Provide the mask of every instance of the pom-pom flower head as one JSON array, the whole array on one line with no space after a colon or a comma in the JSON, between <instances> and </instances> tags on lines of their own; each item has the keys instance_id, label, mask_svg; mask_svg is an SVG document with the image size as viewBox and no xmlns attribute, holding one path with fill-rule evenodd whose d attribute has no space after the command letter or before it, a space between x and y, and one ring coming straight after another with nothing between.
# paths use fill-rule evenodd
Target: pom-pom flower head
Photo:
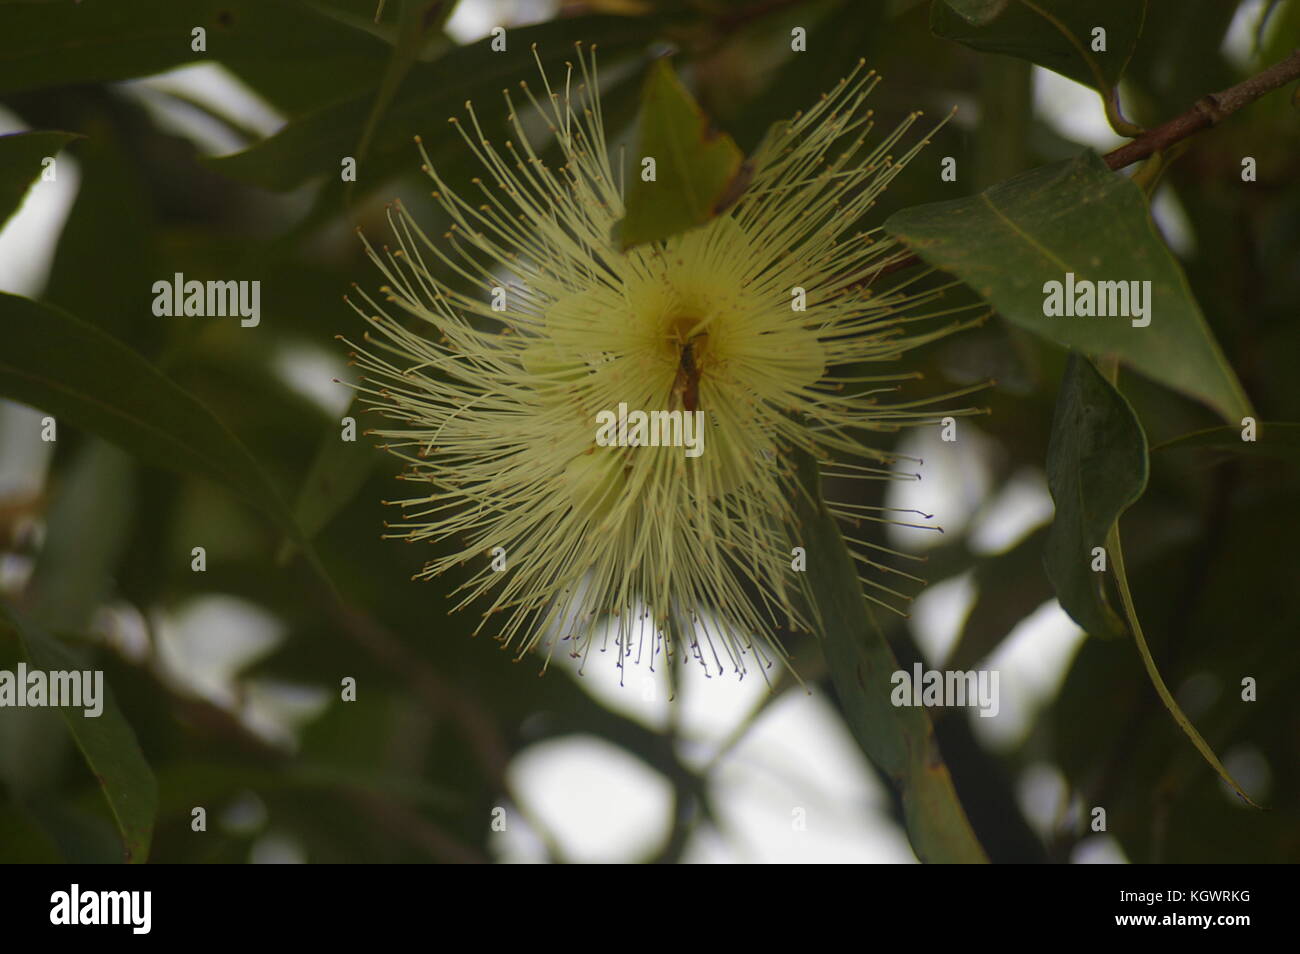
<instances>
[{"instance_id":1,"label":"pom-pom flower head","mask_svg":"<svg viewBox=\"0 0 1300 954\"><path fill-rule=\"evenodd\" d=\"M388 211L398 250L366 248L386 277L385 302L408 317L400 322L369 296L357 310L373 327L352 357L366 374L358 390L392 425L372 431L409 465L403 479L429 484L429 493L402 500L390 536L444 545L418 576L433 577L462 562L476 568L455 608L482 599L484 628L521 655L535 649L547 659L562 642L584 659L593 645L647 661L684 644L710 672L785 657L778 632L812 629L802 573L792 567L791 550L801 545L792 502L802 493L791 462L799 451L833 463L839 476L889 478L894 459L871 448L870 433L938 418L923 402L884 404L881 397L918 374L896 367L906 352L959 326L914 331L918 323L950 313L934 304L941 289L873 288L907 253L876 232L853 230L883 189L924 143L892 155L918 113L872 145L865 99L878 79L860 65L812 108L775 129L750 160L751 180L732 206L698 229L624 251L611 236L625 209L622 180L607 150L593 60L580 50L560 89L537 96L521 82L530 109L544 116L564 161L551 169L535 151L508 91L509 138L494 145L468 102L468 122L451 121L486 170L474 202L453 191L424 156L436 199L452 223L440 242L429 239L400 203ZM851 521L886 519L878 509L843 503L831 511ZM868 577L868 596L888 605L905 594ZM875 570L896 573L870 552L857 558Z\"/></svg>"}]
</instances>

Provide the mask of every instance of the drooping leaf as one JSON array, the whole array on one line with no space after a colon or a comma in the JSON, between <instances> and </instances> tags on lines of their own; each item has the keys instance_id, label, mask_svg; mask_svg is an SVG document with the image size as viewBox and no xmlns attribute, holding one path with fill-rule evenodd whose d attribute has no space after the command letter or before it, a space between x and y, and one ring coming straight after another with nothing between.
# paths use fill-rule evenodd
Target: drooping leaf
<instances>
[{"instance_id":1,"label":"drooping leaf","mask_svg":"<svg viewBox=\"0 0 1300 954\"><path fill-rule=\"evenodd\" d=\"M1155 690L1175 722L1204 759L1227 785L1233 789L1246 803L1256 808L1261 807L1253 801L1242 786L1223 765L1210 745L1195 727L1164 682L1139 621L1127 577L1118 524L1113 524L1107 536L1107 549L1112 558L1115 576L1127 623L1134 639L1134 644Z\"/></svg>"},{"instance_id":2,"label":"drooping leaf","mask_svg":"<svg viewBox=\"0 0 1300 954\"><path fill-rule=\"evenodd\" d=\"M20 207L28 190L45 168L43 161L46 157L53 157L71 140L78 138L75 134L57 131L40 131L34 132L16 133L0 136L0 230Z\"/></svg>"},{"instance_id":3,"label":"drooping leaf","mask_svg":"<svg viewBox=\"0 0 1300 954\"><path fill-rule=\"evenodd\" d=\"M1179 265L1156 232L1140 189L1124 177L1111 172L1097 155L1088 151L1076 158L1036 169L1001 183L973 197L905 209L887 219L884 229L907 243L922 259L959 277L1013 323L1057 343L1095 355L1113 353L1144 375L1205 402L1231 422L1251 414L1249 401L1208 326ZM1065 283L1070 272L1076 282L1150 282L1148 325L1134 326L1140 318L1046 316L1047 282Z\"/></svg>"},{"instance_id":4,"label":"drooping leaf","mask_svg":"<svg viewBox=\"0 0 1300 954\"><path fill-rule=\"evenodd\" d=\"M60 707L59 712L104 794L123 839L125 861L132 863L147 861L158 803L157 785L153 774L141 751L134 732L119 708L108 685L103 683L102 710L98 716L88 717L83 709ZM85 670L74 655L55 639L7 605L0 601L0 624L17 632L27 663L33 668L47 672Z\"/></svg>"},{"instance_id":5,"label":"drooping leaf","mask_svg":"<svg viewBox=\"0 0 1300 954\"><path fill-rule=\"evenodd\" d=\"M744 184L744 157L730 136L711 128L710 122L664 58L654 62L646 82L639 122L638 141L626 197L626 215L616 226L618 240L624 248L665 238L708 222L737 197ZM655 160L654 181L646 181L643 171L645 159Z\"/></svg>"},{"instance_id":6,"label":"drooping leaf","mask_svg":"<svg viewBox=\"0 0 1300 954\"><path fill-rule=\"evenodd\" d=\"M0 356L0 395L38 408L111 441L146 462L180 472L201 476L221 483L289 529L293 524L279 495L239 439L204 406L137 353L89 323L61 310L0 292L0 340L6 344Z\"/></svg>"},{"instance_id":7,"label":"drooping leaf","mask_svg":"<svg viewBox=\"0 0 1300 954\"><path fill-rule=\"evenodd\" d=\"M931 29L936 35L962 43L982 52L1005 54L1023 58L1101 91L1116 85L1133 53L1145 19L1146 0L975 0L934 0L931 10ZM1104 30L1104 37L1093 33L1098 29Z\"/></svg>"},{"instance_id":8,"label":"drooping leaf","mask_svg":"<svg viewBox=\"0 0 1300 954\"><path fill-rule=\"evenodd\" d=\"M900 789L908 834L917 857L926 862L985 862L987 858L971 828L937 746L932 723L925 709L891 704L892 676L899 667L891 648L863 598L852 559L834 520L822 504L818 488L816 464L807 456L799 462L801 482L807 494L799 494L795 504L808 561L808 573L814 601L814 613L824 628L820 635L834 685L851 730L864 752Z\"/></svg>"},{"instance_id":9,"label":"drooping leaf","mask_svg":"<svg viewBox=\"0 0 1300 954\"><path fill-rule=\"evenodd\" d=\"M1094 548L1105 548L1107 535L1121 514L1142 495L1147 483L1147 452L1145 435L1129 403L1082 355L1072 353L1061 385L1048 450L1047 479L1056 510L1044 553L1045 567L1063 609L1088 633L1095 636L1119 635L1125 632L1124 622L1106 597L1104 582L1112 566L1108 555L1105 571L1094 570Z\"/></svg>"}]
</instances>

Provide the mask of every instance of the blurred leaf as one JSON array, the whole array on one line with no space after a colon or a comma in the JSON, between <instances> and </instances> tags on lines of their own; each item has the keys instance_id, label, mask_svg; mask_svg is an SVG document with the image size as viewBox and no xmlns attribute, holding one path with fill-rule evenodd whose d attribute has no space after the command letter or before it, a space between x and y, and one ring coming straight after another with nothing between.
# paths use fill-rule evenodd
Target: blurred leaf
<instances>
[{"instance_id":1,"label":"blurred leaf","mask_svg":"<svg viewBox=\"0 0 1300 954\"><path fill-rule=\"evenodd\" d=\"M155 778L139 747L135 734L118 707L106 682L103 686L103 709L98 717L87 717L81 709L60 707L59 711L105 795L124 842L125 861L140 864L147 860L158 802ZM65 647L4 603L0 603L0 621L17 632L28 663L34 668L47 671L75 671L85 669Z\"/></svg>"},{"instance_id":2,"label":"blurred leaf","mask_svg":"<svg viewBox=\"0 0 1300 954\"><path fill-rule=\"evenodd\" d=\"M1036 121L1033 96L1033 67L1025 61L1007 58L993 58L980 64L979 109L982 115L999 115L998 123L981 123L974 138L974 189L984 189L1025 170L1035 164L1030 158L1030 132Z\"/></svg>"},{"instance_id":3,"label":"blurred leaf","mask_svg":"<svg viewBox=\"0 0 1300 954\"><path fill-rule=\"evenodd\" d=\"M130 536L134 519L134 461L117 447L96 438L79 445L69 466L64 470L46 514L46 536L37 558L25 595L25 608L34 621L54 632L83 632L90 623L95 609L114 596L114 570Z\"/></svg>"},{"instance_id":4,"label":"blurred leaf","mask_svg":"<svg viewBox=\"0 0 1300 954\"><path fill-rule=\"evenodd\" d=\"M306 537L310 538L326 525L333 516L355 496L375 467L378 454L373 446L360 440L350 442L342 440L339 428L332 424L323 435L295 504L296 523ZM355 417L358 409L355 401L344 415Z\"/></svg>"},{"instance_id":5,"label":"blurred leaf","mask_svg":"<svg viewBox=\"0 0 1300 954\"><path fill-rule=\"evenodd\" d=\"M79 172L75 201L59 235L42 300L78 315L93 315L97 326L145 354L153 354L172 328L152 315L146 304L148 291L155 277L173 274L159 259L165 244L159 225L191 212L195 202L219 202L222 209L231 209L230 193L213 188L215 175L198 182L193 175L192 145L160 129L144 106L115 91L82 88L49 94L57 102L56 115L68 114L68 124L89 134L69 148ZM184 195L183 205L173 199Z\"/></svg>"},{"instance_id":6,"label":"blurred leaf","mask_svg":"<svg viewBox=\"0 0 1300 954\"><path fill-rule=\"evenodd\" d=\"M65 861L54 840L39 822L15 802L0 802L0 858L6 864L55 864Z\"/></svg>"},{"instance_id":7,"label":"blurred leaf","mask_svg":"<svg viewBox=\"0 0 1300 954\"><path fill-rule=\"evenodd\" d=\"M321 792L343 788L367 789L398 799L413 807L442 810L459 803L460 796L420 778L403 777L384 772L381 765L345 766L315 763L307 758L264 766L233 762L215 764L189 761L173 762L158 770L161 817L177 817L189 822L191 806L202 804L219 804L249 789L264 795L278 790L299 789Z\"/></svg>"},{"instance_id":8,"label":"blurred leaf","mask_svg":"<svg viewBox=\"0 0 1300 954\"><path fill-rule=\"evenodd\" d=\"M957 41L985 53L1006 54L1026 59L1100 91L1115 86L1126 67L1141 34L1147 0L1090 0L1086 4L1075 0L935 0L931 8L931 29L936 35ZM1093 29L1105 29L1105 52L1093 50Z\"/></svg>"},{"instance_id":9,"label":"blurred leaf","mask_svg":"<svg viewBox=\"0 0 1300 954\"><path fill-rule=\"evenodd\" d=\"M146 76L188 63L219 62L244 76L281 108L298 109L307 101L318 103L363 86L374 86L390 53L387 45L364 32L350 28L296 0L133 0L129 3L5 3L5 29L0 32L0 93L78 83L111 81ZM192 50L191 31L199 26L206 30L206 53Z\"/></svg>"},{"instance_id":10,"label":"blurred leaf","mask_svg":"<svg viewBox=\"0 0 1300 954\"><path fill-rule=\"evenodd\" d=\"M356 151L358 161L365 155L377 124L394 97L402 82L413 66L430 35L434 33L441 35L444 24L455 9L455 3L442 0L401 0L398 33L394 48L375 95L373 106L366 120Z\"/></svg>"},{"instance_id":11,"label":"blurred leaf","mask_svg":"<svg viewBox=\"0 0 1300 954\"><path fill-rule=\"evenodd\" d=\"M62 719L50 708L2 707L0 711L0 791L29 812L63 779L72 742ZM0 670L13 671L24 656L20 640L8 636L9 630L0 624Z\"/></svg>"},{"instance_id":12,"label":"blurred leaf","mask_svg":"<svg viewBox=\"0 0 1300 954\"><path fill-rule=\"evenodd\" d=\"M927 0L889 0L884 4L890 17L898 17L906 13L915 7L919 6Z\"/></svg>"},{"instance_id":13,"label":"blurred leaf","mask_svg":"<svg viewBox=\"0 0 1300 954\"><path fill-rule=\"evenodd\" d=\"M746 181L744 157L729 135L715 130L665 58L653 63L644 89L637 147L626 197L626 216L615 226L616 240L626 249L638 244L661 240L707 222L737 198ZM642 160L652 156L656 163L655 181L645 181L642 176Z\"/></svg>"},{"instance_id":14,"label":"blurred leaf","mask_svg":"<svg viewBox=\"0 0 1300 954\"><path fill-rule=\"evenodd\" d=\"M417 175L421 158L412 141L402 138L377 151L371 150L366 165L367 173L355 182L343 182L336 176L325 178L310 209L296 224L277 239L272 254L283 256L298 248L305 237L314 235L324 226L338 216L339 209L350 202L355 210L361 199L383 187L391 188L413 183L423 188L423 174ZM629 123L640 93L639 73L624 59L609 70L610 58L601 57L602 110L607 136L612 140L618 138ZM483 171L483 166L457 135L439 135L432 140L424 139L424 146L430 163L447 182L464 184ZM560 160L560 152L553 139L544 145L540 138L533 145L542 161L553 168ZM238 158L241 153L213 160L217 172L228 173L224 163ZM431 201L427 206L429 215L442 215ZM316 175L319 169L308 169L305 175ZM407 183L395 182L404 172ZM538 48L544 64L549 59ZM480 90L486 94L497 90Z\"/></svg>"},{"instance_id":15,"label":"blurred leaf","mask_svg":"<svg viewBox=\"0 0 1300 954\"><path fill-rule=\"evenodd\" d=\"M0 340L6 341L6 353L0 357L0 395L40 408L115 443L144 461L179 472L199 475L221 483L286 527L293 526L283 501L241 442L201 404L138 354L90 324L64 311L0 292Z\"/></svg>"},{"instance_id":16,"label":"blurred leaf","mask_svg":"<svg viewBox=\"0 0 1300 954\"><path fill-rule=\"evenodd\" d=\"M807 48L817 52L811 60L805 53L788 51L788 44L779 45L783 60L759 94L749 98L735 116L726 116L726 126L743 150L751 153L772 127L774 120L785 120L816 102L819 96L832 89L859 58L866 57L875 65L873 53L889 34L882 27L886 12L882 3L841 2L829 6L820 16L816 4L800 8L800 18L816 17L807 28Z\"/></svg>"},{"instance_id":17,"label":"blurred leaf","mask_svg":"<svg viewBox=\"0 0 1300 954\"><path fill-rule=\"evenodd\" d=\"M75 134L55 131L16 133L0 136L0 230L19 208L29 188L43 171L42 160L47 157L53 157L71 140L79 137Z\"/></svg>"},{"instance_id":18,"label":"blurred leaf","mask_svg":"<svg viewBox=\"0 0 1300 954\"><path fill-rule=\"evenodd\" d=\"M1053 596L1053 589L1043 571L1043 554L1049 528L1042 526L1004 552L985 557L977 563L974 573L977 592L976 602L964 624L957 642L944 664L946 669L969 670L991 655L1017 625Z\"/></svg>"},{"instance_id":19,"label":"blurred leaf","mask_svg":"<svg viewBox=\"0 0 1300 954\"><path fill-rule=\"evenodd\" d=\"M1156 444L1151 447L1152 452L1170 449L1199 448L1260 457L1300 460L1300 423L1282 422L1259 422L1254 441L1242 440L1243 427L1232 425L1222 426L1194 432Z\"/></svg>"},{"instance_id":20,"label":"blurred leaf","mask_svg":"<svg viewBox=\"0 0 1300 954\"><path fill-rule=\"evenodd\" d=\"M832 679L850 728L866 755L900 789L908 834L917 857L926 862L981 862L988 861L970 826L938 748L930 718L924 708L891 704L891 676L900 667L862 596L855 566L833 518L825 509L819 495L816 463L806 455L799 460L800 480L805 491L794 502L808 556L808 576L814 602L814 618L823 629L821 636Z\"/></svg>"},{"instance_id":21,"label":"blurred leaf","mask_svg":"<svg viewBox=\"0 0 1300 954\"><path fill-rule=\"evenodd\" d=\"M1179 266L1155 230L1140 189L1124 177L1111 172L1097 154L1087 152L1074 159L1034 169L969 198L914 207L896 213L885 222L884 230L904 240L924 260L961 278L1010 321L1059 344L1094 354L1115 354L1147 376L1207 403L1231 422L1251 414L1249 401L1213 336ZM1045 282L1065 282L1067 273L1074 273L1076 282L1150 280L1149 326L1135 327L1124 317L1045 317Z\"/></svg>"},{"instance_id":22,"label":"blurred leaf","mask_svg":"<svg viewBox=\"0 0 1300 954\"><path fill-rule=\"evenodd\" d=\"M602 65L607 67L612 54L641 47L656 35L657 19L592 16L566 19L510 30L508 53L491 53L489 39L453 49L432 63L417 63L410 69L381 120L375 126L366 163L358 163L358 179L380 180L398 171L418 169L419 157L412 140L419 135L460 147L459 137L448 131L447 117L462 110L465 101L482 96L479 105L492 109L480 118L490 120L506 111L500 97L503 88L537 80L536 67L528 51L532 42L553 80L563 73L565 61L573 59L573 39L600 46ZM291 190L305 181L326 174L338 178L341 158L352 154L375 104L370 92L331 104L291 123L275 135L243 152L207 160L215 170L240 181L277 191Z\"/></svg>"},{"instance_id":23,"label":"blurred leaf","mask_svg":"<svg viewBox=\"0 0 1300 954\"><path fill-rule=\"evenodd\" d=\"M1147 483L1147 453L1144 433L1128 402L1082 355L1072 354L1060 389L1047 460L1047 479L1056 510L1044 556L1045 567L1063 609L1088 633L1095 636L1123 635L1125 625L1108 602L1104 590L1105 573L1092 570L1093 548L1103 547L1117 518L1140 497ZM1108 570L1116 571L1114 554L1108 553Z\"/></svg>"},{"instance_id":24,"label":"blurred leaf","mask_svg":"<svg viewBox=\"0 0 1300 954\"><path fill-rule=\"evenodd\" d=\"M104 811L104 799L98 790L87 789L84 793L66 798L47 797L25 804L26 809L35 823L51 836L63 862L72 864L115 865L123 862L123 840L110 811ZM154 848L152 841L149 850L152 855ZM60 724L60 731L66 734L66 730Z\"/></svg>"}]
</instances>

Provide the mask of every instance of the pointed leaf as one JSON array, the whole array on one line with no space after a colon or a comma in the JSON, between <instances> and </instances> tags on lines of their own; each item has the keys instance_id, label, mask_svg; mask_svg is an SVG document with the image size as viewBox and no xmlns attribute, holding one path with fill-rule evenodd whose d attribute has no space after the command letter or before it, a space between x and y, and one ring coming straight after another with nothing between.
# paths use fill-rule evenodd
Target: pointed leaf
<instances>
[{"instance_id":1,"label":"pointed leaf","mask_svg":"<svg viewBox=\"0 0 1300 954\"><path fill-rule=\"evenodd\" d=\"M900 668L883 633L868 611L851 557L833 517L826 510L819 496L816 464L806 455L799 462L801 483L807 492L798 495L795 504L808 560L808 577L814 602L814 612L824 627L821 638L833 682L853 735L872 762L900 788L908 834L918 858L927 862L984 862L988 860L969 823L938 748L930 718L923 708L894 706L891 701L892 674Z\"/></svg>"},{"instance_id":2,"label":"pointed leaf","mask_svg":"<svg viewBox=\"0 0 1300 954\"><path fill-rule=\"evenodd\" d=\"M293 523L280 496L240 440L205 407L135 351L96 327L64 311L0 292L0 340L5 344L0 356L0 395L38 408L111 441L142 460L168 469L204 477L222 484L290 529Z\"/></svg>"},{"instance_id":3,"label":"pointed leaf","mask_svg":"<svg viewBox=\"0 0 1300 954\"><path fill-rule=\"evenodd\" d=\"M1095 636L1122 635L1126 627L1105 595L1104 582L1111 569L1109 554L1106 572L1092 570L1095 547L1105 547L1107 535L1120 515L1143 494L1147 480L1147 453L1145 435L1128 402L1083 356L1071 354L1059 394L1048 451L1047 478L1056 511L1045 549L1045 567L1063 609L1088 633Z\"/></svg>"},{"instance_id":4,"label":"pointed leaf","mask_svg":"<svg viewBox=\"0 0 1300 954\"><path fill-rule=\"evenodd\" d=\"M664 58L653 63L644 89L638 136L626 199L626 215L616 227L618 241L624 249L643 243L661 240L709 221L736 198L744 183L744 157L730 136L712 129L710 122ZM656 170L653 182L643 178L643 162L653 158Z\"/></svg>"},{"instance_id":5,"label":"pointed leaf","mask_svg":"<svg viewBox=\"0 0 1300 954\"><path fill-rule=\"evenodd\" d=\"M46 157L53 157L71 140L79 137L75 134L56 131L41 131L10 134L0 136L0 229L21 205L28 190L44 170L43 161Z\"/></svg>"},{"instance_id":6,"label":"pointed leaf","mask_svg":"<svg viewBox=\"0 0 1300 954\"><path fill-rule=\"evenodd\" d=\"M905 209L887 219L884 229L907 243L924 260L959 277L995 307L1007 320L1057 343L1093 354L1114 354L1148 377L1205 402L1233 423L1252 413L1248 399L1209 329L1179 265L1156 232L1140 189L1126 178L1111 172L1097 155L1088 151L1075 159L1038 168L994 186L977 196ZM1149 324L1135 327L1131 318L1046 316L1047 282L1065 283L1069 272L1075 281L1110 282L1150 281Z\"/></svg>"},{"instance_id":7,"label":"pointed leaf","mask_svg":"<svg viewBox=\"0 0 1300 954\"><path fill-rule=\"evenodd\" d=\"M157 811L158 797L155 778L140 748L134 732L119 708L108 686L103 684L102 712L96 717L88 717L82 709L60 707L59 712L104 794L123 839L125 861L140 864L147 860ZM32 668L45 671L84 671L84 667L62 644L0 601L0 625L17 633L26 660Z\"/></svg>"}]
</instances>

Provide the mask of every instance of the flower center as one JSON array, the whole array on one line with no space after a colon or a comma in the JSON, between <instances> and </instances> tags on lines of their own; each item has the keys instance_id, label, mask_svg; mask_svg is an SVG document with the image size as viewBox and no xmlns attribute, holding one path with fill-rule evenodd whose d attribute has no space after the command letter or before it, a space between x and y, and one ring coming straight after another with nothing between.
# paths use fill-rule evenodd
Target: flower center
<instances>
[{"instance_id":1,"label":"flower center","mask_svg":"<svg viewBox=\"0 0 1300 954\"><path fill-rule=\"evenodd\" d=\"M692 317L681 317L671 322L668 343L672 357L676 365L675 377L671 393L673 404L687 411L699 410L699 398L700 380L707 354L708 334L702 330L706 321Z\"/></svg>"}]
</instances>

